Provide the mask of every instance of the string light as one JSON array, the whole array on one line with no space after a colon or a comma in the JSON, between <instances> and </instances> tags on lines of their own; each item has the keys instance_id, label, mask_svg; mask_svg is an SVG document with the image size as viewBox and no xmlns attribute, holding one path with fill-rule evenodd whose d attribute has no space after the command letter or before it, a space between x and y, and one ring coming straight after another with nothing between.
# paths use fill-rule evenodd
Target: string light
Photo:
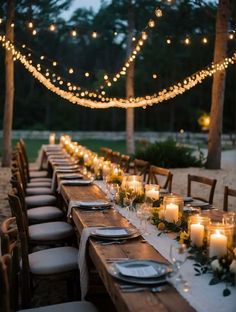
<instances>
[{"instance_id":1,"label":"string light","mask_svg":"<svg viewBox=\"0 0 236 312\"><path fill-rule=\"evenodd\" d=\"M141 107L145 108L148 106L156 105L164 101L174 98L201 83L207 78L215 74L216 72L224 70L236 62L236 51L232 57L227 57L220 62L212 64L206 68L190 76L186 77L183 81L179 82L152 95L147 95L143 97L130 98L129 100L125 99L121 99L98 96L99 100L95 101L90 99L82 98L71 92L60 89L60 87L55 86L49 77L49 73L47 70L45 76L32 65L32 60L27 60L27 58L19 52L11 42L6 40L5 36L0 36L0 41L5 49L10 50L12 53L13 57L20 61L27 70L42 84L49 90L74 104L80 105L92 108L108 108L112 107L129 108ZM84 95L88 95L89 91L84 91Z\"/></svg>"},{"instance_id":2,"label":"string light","mask_svg":"<svg viewBox=\"0 0 236 312\"><path fill-rule=\"evenodd\" d=\"M89 72L86 72L85 75L85 77L89 77L90 76Z\"/></svg>"},{"instance_id":3,"label":"string light","mask_svg":"<svg viewBox=\"0 0 236 312\"><path fill-rule=\"evenodd\" d=\"M96 39L98 35L96 31L93 31L92 34L92 38Z\"/></svg>"},{"instance_id":4,"label":"string light","mask_svg":"<svg viewBox=\"0 0 236 312\"><path fill-rule=\"evenodd\" d=\"M235 36L235 31L230 31L232 32L229 32L228 38L230 39L228 40L233 40Z\"/></svg>"},{"instance_id":5,"label":"string light","mask_svg":"<svg viewBox=\"0 0 236 312\"><path fill-rule=\"evenodd\" d=\"M73 74L74 72L73 68L71 68L68 70L69 74Z\"/></svg>"},{"instance_id":6,"label":"string light","mask_svg":"<svg viewBox=\"0 0 236 312\"><path fill-rule=\"evenodd\" d=\"M77 36L77 32L75 28L73 28L71 32L71 36L74 37L76 37Z\"/></svg>"},{"instance_id":7,"label":"string light","mask_svg":"<svg viewBox=\"0 0 236 312\"><path fill-rule=\"evenodd\" d=\"M35 26L34 25L32 21L29 21L28 24L28 28L31 29Z\"/></svg>"},{"instance_id":8,"label":"string light","mask_svg":"<svg viewBox=\"0 0 236 312\"><path fill-rule=\"evenodd\" d=\"M157 74L153 74L152 77L153 79L157 79Z\"/></svg>"},{"instance_id":9,"label":"string light","mask_svg":"<svg viewBox=\"0 0 236 312\"><path fill-rule=\"evenodd\" d=\"M10 25L12 29L13 27L14 29L15 24L13 20Z\"/></svg>"},{"instance_id":10,"label":"string light","mask_svg":"<svg viewBox=\"0 0 236 312\"><path fill-rule=\"evenodd\" d=\"M186 37L184 40L184 44L186 45L190 45L191 43L191 41L189 37Z\"/></svg>"},{"instance_id":11,"label":"string light","mask_svg":"<svg viewBox=\"0 0 236 312\"><path fill-rule=\"evenodd\" d=\"M54 67L57 66L57 62L55 61L54 60L52 64ZM44 57L43 56L43 58L44 58Z\"/></svg>"},{"instance_id":12,"label":"string light","mask_svg":"<svg viewBox=\"0 0 236 312\"><path fill-rule=\"evenodd\" d=\"M55 24L50 24L49 26L49 30L52 32L53 32L57 29L56 28Z\"/></svg>"},{"instance_id":13,"label":"string light","mask_svg":"<svg viewBox=\"0 0 236 312\"><path fill-rule=\"evenodd\" d=\"M202 39L202 43L205 44L209 43L208 42L208 41L207 37L203 37Z\"/></svg>"},{"instance_id":14,"label":"string light","mask_svg":"<svg viewBox=\"0 0 236 312\"><path fill-rule=\"evenodd\" d=\"M158 7L157 7L155 11L155 15L158 17L162 17L163 14L161 9Z\"/></svg>"},{"instance_id":15,"label":"string light","mask_svg":"<svg viewBox=\"0 0 236 312\"><path fill-rule=\"evenodd\" d=\"M35 28L32 32L32 35L36 36L35 35L37 34L37 30Z\"/></svg>"},{"instance_id":16,"label":"string light","mask_svg":"<svg viewBox=\"0 0 236 312\"><path fill-rule=\"evenodd\" d=\"M39 57L41 58L39 59L44 60L45 57L43 55Z\"/></svg>"},{"instance_id":17,"label":"string light","mask_svg":"<svg viewBox=\"0 0 236 312\"><path fill-rule=\"evenodd\" d=\"M4 23L3 22L3 19L1 17L0 19L0 24Z\"/></svg>"},{"instance_id":18,"label":"string light","mask_svg":"<svg viewBox=\"0 0 236 312\"><path fill-rule=\"evenodd\" d=\"M150 28L154 28L155 26L155 21L152 19L150 19L148 23L148 25Z\"/></svg>"},{"instance_id":19,"label":"string light","mask_svg":"<svg viewBox=\"0 0 236 312\"><path fill-rule=\"evenodd\" d=\"M172 42L171 38L167 38L166 41L166 42L169 46Z\"/></svg>"}]
</instances>

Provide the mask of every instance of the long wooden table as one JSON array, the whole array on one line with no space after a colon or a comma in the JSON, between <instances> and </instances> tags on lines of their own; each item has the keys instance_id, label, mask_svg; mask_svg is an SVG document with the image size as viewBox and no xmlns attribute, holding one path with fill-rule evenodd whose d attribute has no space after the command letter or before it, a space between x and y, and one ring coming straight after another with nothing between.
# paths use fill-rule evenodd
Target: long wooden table
<instances>
[{"instance_id":1,"label":"long wooden table","mask_svg":"<svg viewBox=\"0 0 236 312\"><path fill-rule=\"evenodd\" d=\"M145 291L136 293L123 293L119 286L120 282L110 275L108 271L109 263L106 262L108 258L113 258L125 257L137 259L150 259L166 263L168 262L162 255L140 237L139 238L128 240L123 244L119 245L112 245L104 246L92 239L89 240L89 254L103 282L105 287L118 311L128 311L132 312L145 311L155 312L160 311L178 311L185 312L194 310L186 300L177 292L175 288L170 285L166 290L160 293L153 293L149 291ZM119 214L116 210L110 209L104 212L98 211L89 213L76 209L72 209L72 217L80 235L84 228L92 226L131 226L126 219ZM72 200L88 200L105 199L105 195L99 187L95 185L85 186L67 186L63 185L61 188L61 194L66 205Z\"/></svg>"}]
</instances>

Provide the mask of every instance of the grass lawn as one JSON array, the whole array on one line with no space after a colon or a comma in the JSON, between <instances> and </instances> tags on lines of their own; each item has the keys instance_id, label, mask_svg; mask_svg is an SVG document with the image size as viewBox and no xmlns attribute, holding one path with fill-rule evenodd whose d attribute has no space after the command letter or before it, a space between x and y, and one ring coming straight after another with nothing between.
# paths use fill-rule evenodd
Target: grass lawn
<instances>
[{"instance_id":1,"label":"grass lawn","mask_svg":"<svg viewBox=\"0 0 236 312\"><path fill-rule=\"evenodd\" d=\"M95 152L99 152L100 148L102 146L111 148L112 150L122 152L120 153L126 154L126 144L124 140L117 140L119 141L109 140L92 139L90 140L83 140L79 141L80 144L85 146ZM31 162L35 160L37 158L38 152L42 144L48 144L48 140L34 139L25 139L26 146L29 159ZM13 145L14 147L17 141L18 140L13 140ZM2 146L2 139L0 139L0 146ZM0 151L0 157L2 154L2 148ZM136 146L136 148L138 144L137 142Z\"/></svg>"}]
</instances>

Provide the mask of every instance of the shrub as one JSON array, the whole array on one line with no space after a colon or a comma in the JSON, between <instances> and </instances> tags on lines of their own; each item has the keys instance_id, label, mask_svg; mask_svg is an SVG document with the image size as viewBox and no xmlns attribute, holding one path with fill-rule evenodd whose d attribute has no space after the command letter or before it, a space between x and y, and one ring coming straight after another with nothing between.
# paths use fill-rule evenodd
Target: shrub
<instances>
[{"instance_id":1,"label":"shrub","mask_svg":"<svg viewBox=\"0 0 236 312\"><path fill-rule=\"evenodd\" d=\"M203 159L201 153L199 158L193 155L194 150L188 147L180 145L174 140L166 140L168 141L161 142L149 143L146 148L142 150L138 150L135 155L135 158L142 159L150 162L150 164L155 165L160 167L173 168L195 167L203 166Z\"/></svg>"}]
</instances>

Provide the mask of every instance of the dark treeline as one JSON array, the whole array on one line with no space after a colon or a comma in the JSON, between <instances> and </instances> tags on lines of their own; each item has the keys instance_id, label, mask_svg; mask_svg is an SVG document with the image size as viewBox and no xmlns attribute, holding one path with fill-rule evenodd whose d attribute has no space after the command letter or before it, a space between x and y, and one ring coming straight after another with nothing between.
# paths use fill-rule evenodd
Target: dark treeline
<instances>
[{"instance_id":1,"label":"dark treeline","mask_svg":"<svg viewBox=\"0 0 236 312\"><path fill-rule=\"evenodd\" d=\"M72 81L82 87L95 91L103 82L104 74L113 74L118 72L125 60L126 51L127 11L127 4L125 0L118 0L110 2L103 1L100 9L96 14L92 10L80 9L76 10L69 20L65 21L62 14L69 6L71 1L42 0L38 1L18 0L16 4L15 31L15 41L17 46L24 44L32 49L32 63L37 64L40 56L44 55L52 60L56 60L59 64L55 68L47 61L40 61L45 67L53 70L67 81ZM207 4L200 1L177 0L171 6L163 1L138 0L135 5L135 24L137 38L146 25L156 6L160 3L164 15L156 20L157 25L148 32L149 36L147 42L136 60L135 69L135 92L136 96L151 94L171 85L211 63L213 58L216 5L211 2ZM49 91L32 77L19 62L15 62L15 93L14 116L14 129L95 130L125 130L125 111L121 109L113 109L101 110L85 108L71 104ZM212 79L208 79L201 84L176 98L148 108L135 110L135 130L177 131L182 128L189 131L200 131L197 120L202 113L210 111ZM224 117L224 132L230 132L235 130L236 75L235 66L231 66L227 71L227 75ZM1 77L0 81L0 101L1 105L0 118L2 123L4 100L4 51L1 47L0 54ZM107 93L112 96L125 97L125 78L122 78L110 88L106 88ZM33 21L38 32L36 36L31 35L32 30L28 29L26 23L31 20ZM5 1L0 0L0 17L5 17ZM235 28L235 8L232 8L232 16L230 28ZM74 25L79 33L75 39L69 34ZM229 53L235 49L236 39L229 41ZM187 46L182 42L187 35L191 38L191 44ZM50 32L47 28L52 23L56 24L56 32ZM65 70L74 67L75 73L70 76ZM95 39L91 37L92 31L96 31L99 36ZM205 35L208 39L208 43L204 45L201 41ZM86 71L90 72L90 78L83 77ZM171 38L172 44L168 45L166 41L167 37ZM5 25L1 23L0 29L3 34ZM155 72L158 77L153 79ZM119 33L116 37L113 32Z\"/></svg>"}]
</instances>

